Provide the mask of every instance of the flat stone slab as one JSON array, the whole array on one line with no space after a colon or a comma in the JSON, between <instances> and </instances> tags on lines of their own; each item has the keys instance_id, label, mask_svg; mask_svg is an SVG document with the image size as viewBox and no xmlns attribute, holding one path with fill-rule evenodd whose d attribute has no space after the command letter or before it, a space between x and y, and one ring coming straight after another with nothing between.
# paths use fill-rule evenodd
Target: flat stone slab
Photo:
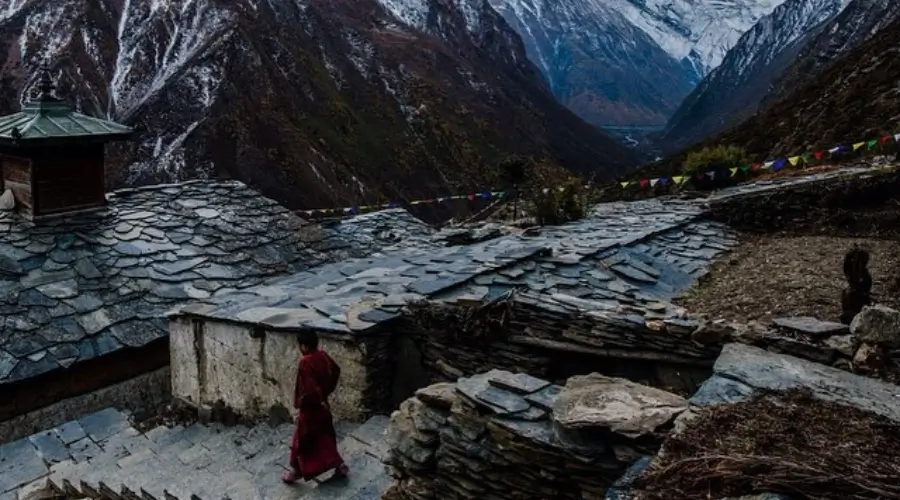
<instances>
[{"instance_id":1,"label":"flat stone slab","mask_svg":"<svg viewBox=\"0 0 900 500\"><path fill-rule=\"evenodd\" d=\"M613 432L630 438L634 438L649 434L671 421L688 408L688 402L682 397L654 388L635 383L625 379L608 377L597 374L571 377L556 399L553 414L554 421L566 429L606 428Z\"/></svg>"},{"instance_id":2,"label":"flat stone slab","mask_svg":"<svg viewBox=\"0 0 900 500\"><path fill-rule=\"evenodd\" d=\"M900 387L886 382L853 374L843 370L786 355L772 353L759 348L732 342L724 347L714 366L714 371L717 375L738 381L754 389L774 392L802 388L809 389L816 398L848 405L900 422Z\"/></svg>"},{"instance_id":3,"label":"flat stone slab","mask_svg":"<svg viewBox=\"0 0 900 500\"><path fill-rule=\"evenodd\" d=\"M849 333L849 326L840 323L825 321L812 317L800 316L802 317L794 317L774 318L773 323L777 326L789 330L804 334L816 336L831 336Z\"/></svg>"},{"instance_id":4,"label":"flat stone slab","mask_svg":"<svg viewBox=\"0 0 900 500\"><path fill-rule=\"evenodd\" d=\"M493 375L488 381L492 385L504 389L522 394L531 394L551 385L550 382L522 373L514 373L504 372Z\"/></svg>"}]
</instances>

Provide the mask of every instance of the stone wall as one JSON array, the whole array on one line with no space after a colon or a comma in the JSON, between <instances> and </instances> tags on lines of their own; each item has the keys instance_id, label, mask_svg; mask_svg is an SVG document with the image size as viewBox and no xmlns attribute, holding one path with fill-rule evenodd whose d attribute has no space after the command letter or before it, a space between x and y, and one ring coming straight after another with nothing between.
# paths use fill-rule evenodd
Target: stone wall
<instances>
[{"instance_id":1,"label":"stone wall","mask_svg":"<svg viewBox=\"0 0 900 500\"><path fill-rule=\"evenodd\" d=\"M573 297L555 296L556 301L528 294L517 294L500 309L492 311L479 305L427 303L414 306L400 328L401 333L413 338L422 354L422 361L431 382L446 381L494 369L524 372L556 381L596 371L612 376L620 376L646 384L686 393L692 392L709 376L711 367L723 343L723 337L697 321L645 311L641 313L625 310L618 312L591 310L591 304Z\"/></svg>"},{"instance_id":2,"label":"stone wall","mask_svg":"<svg viewBox=\"0 0 900 500\"><path fill-rule=\"evenodd\" d=\"M0 443L6 443L58 425L88 413L112 406L138 414L156 412L171 400L169 377L169 368L166 367L84 394L59 401L51 405L22 414L0 423Z\"/></svg>"},{"instance_id":3,"label":"stone wall","mask_svg":"<svg viewBox=\"0 0 900 500\"><path fill-rule=\"evenodd\" d=\"M170 320L170 331L172 378L172 395L196 406L224 405L240 415L251 418L269 416L273 409L287 408L292 410L298 357L299 353L295 337L288 333L267 331L223 322L177 317ZM374 413L387 411L391 388L392 367L388 355L390 339L388 335L374 335L356 339L319 332L320 345L342 368L341 382L331 400L335 416L340 419L360 421Z\"/></svg>"},{"instance_id":4,"label":"stone wall","mask_svg":"<svg viewBox=\"0 0 900 500\"><path fill-rule=\"evenodd\" d=\"M440 383L420 390L393 413L388 433L391 449L388 461L396 483L385 497L408 500L485 498L528 500L563 499L582 500L603 498L604 492L637 457L656 451L675 417L687 407L687 401L676 395L623 380L596 375L571 378L564 388L528 375L494 370L487 373L460 379L456 384Z\"/></svg>"},{"instance_id":5,"label":"stone wall","mask_svg":"<svg viewBox=\"0 0 900 500\"><path fill-rule=\"evenodd\" d=\"M854 169L847 171L816 175L800 178L786 178L769 184L762 182L725 190L712 196L709 201L709 214L712 219L728 224L738 230L768 232L789 229L795 232L811 225L825 225L846 226L847 221L840 218L846 211L861 207L871 207L894 198L900 190L900 174L896 170Z\"/></svg>"},{"instance_id":6,"label":"stone wall","mask_svg":"<svg viewBox=\"0 0 900 500\"><path fill-rule=\"evenodd\" d=\"M870 315L879 315L890 325L900 325L900 313L882 308L868 308L858 316L860 327L851 329L844 325L806 317L778 318L773 325L742 324L708 320L704 317L632 310L623 307L615 311L591 309L592 304L575 298L558 296L541 298L526 294L518 294L496 311L479 305L424 303L413 307L400 331L416 340L425 370L431 382L446 381L494 369L524 372L555 381L595 371L610 376L618 376L682 394L691 394L711 375L711 367L726 342L739 342L852 371L887 377L886 359L900 355L900 333L888 339L884 328L867 327Z\"/></svg>"}]
</instances>

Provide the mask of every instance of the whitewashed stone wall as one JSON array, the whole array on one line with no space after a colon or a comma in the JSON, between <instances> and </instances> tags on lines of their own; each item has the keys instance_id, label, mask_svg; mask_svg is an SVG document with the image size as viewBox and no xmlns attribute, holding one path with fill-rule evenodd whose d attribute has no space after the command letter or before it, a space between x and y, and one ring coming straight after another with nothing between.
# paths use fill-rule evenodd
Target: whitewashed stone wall
<instances>
[{"instance_id":1,"label":"whitewashed stone wall","mask_svg":"<svg viewBox=\"0 0 900 500\"><path fill-rule=\"evenodd\" d=\"M252 336L250 327L222 322L179 317L170 320L170 347L173 396L195 405L212 405L220 401L238 413L252 417L267 416L271 407L281 405L293 411L293 397L299 353L295 335L262 330L261 335ZM348 337L320 334L320 345L342 368L341 381L331 401L336 418L348 420L362 420L378 408L373 408L378 402L376 376L384 367L378 351L367 341L356 342Z\"/></svg>"}]
</instances>

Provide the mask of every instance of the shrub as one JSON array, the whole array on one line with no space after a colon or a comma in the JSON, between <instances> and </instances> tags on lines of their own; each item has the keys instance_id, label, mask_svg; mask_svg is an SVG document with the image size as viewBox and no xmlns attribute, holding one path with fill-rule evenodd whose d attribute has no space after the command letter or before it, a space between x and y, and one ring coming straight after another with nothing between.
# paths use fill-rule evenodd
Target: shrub
<instances>
[{"instance_id":1,"label":"shrub","mask_svg":"<svg viewBox=\"0 0 900 500\"><path fill-rule=\"evenodd\" d=\"M719 145L704 148L696 151L691 151L687 156L682 165L682 172L688 174L698 171L706 171L710 169L715 169L726 168L736 166L742 163L746 160L746 153L744 149L740 147L731 145Z\"/></svg>"},{"instance_id":2,"label":"shrub","mask_svg":"<svg viewBox=\"0 0 900 500\"><path fill-rule=\"evenodd\" d=\"M583 218L587 211L588 198L581 181L576 179L566 183L559 188L551 188L547 192L539 191L535 194L534 205L534 214L538 225L556 225Z\"/></svg>"}]
</instances>

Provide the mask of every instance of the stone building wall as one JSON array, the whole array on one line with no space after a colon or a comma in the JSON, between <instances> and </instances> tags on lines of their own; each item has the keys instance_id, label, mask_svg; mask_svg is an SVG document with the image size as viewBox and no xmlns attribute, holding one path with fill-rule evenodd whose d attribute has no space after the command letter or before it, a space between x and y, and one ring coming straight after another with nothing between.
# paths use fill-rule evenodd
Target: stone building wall
<instances>
[{"instance_id":1,"label":"stone building wall","mask_svg":"<svg viewBox=\"0 0 900 500\"><path fill-rule=\"evenodd\" d=\"M299 352L295 336L289 333L258 330L247 326L178 316L170 322L172 381L172 395L195 406L224 405L237 413L250 418L268 416L273 408L292 408ZM320 345L340 365L342 372L341 381L331 401L336 418L357 421L362 420L374 413L387 411L391 388L392 366L388 360L389 336L375 335L355 339L319 332Z\"/></svg>"},{"instance_id":2,"label":"stone building wall","mask_svg":"<svg viewBox=\"0 0 900 500\"><path fill-rule=\"evenodd\" d=\"M494 370L451 383L436 384L420 390L393 413L388 433L391 449L388 460L395 483L385 497L406 500L491 498L496 499L536 500L557 499L586 500L603 498L605 490L640 456L657 451L663 436L677 415L687 408L687 401L678 396L624 380L595 375L571 378L564 388L528 375Z\"/></svg>"}]
</instances>

